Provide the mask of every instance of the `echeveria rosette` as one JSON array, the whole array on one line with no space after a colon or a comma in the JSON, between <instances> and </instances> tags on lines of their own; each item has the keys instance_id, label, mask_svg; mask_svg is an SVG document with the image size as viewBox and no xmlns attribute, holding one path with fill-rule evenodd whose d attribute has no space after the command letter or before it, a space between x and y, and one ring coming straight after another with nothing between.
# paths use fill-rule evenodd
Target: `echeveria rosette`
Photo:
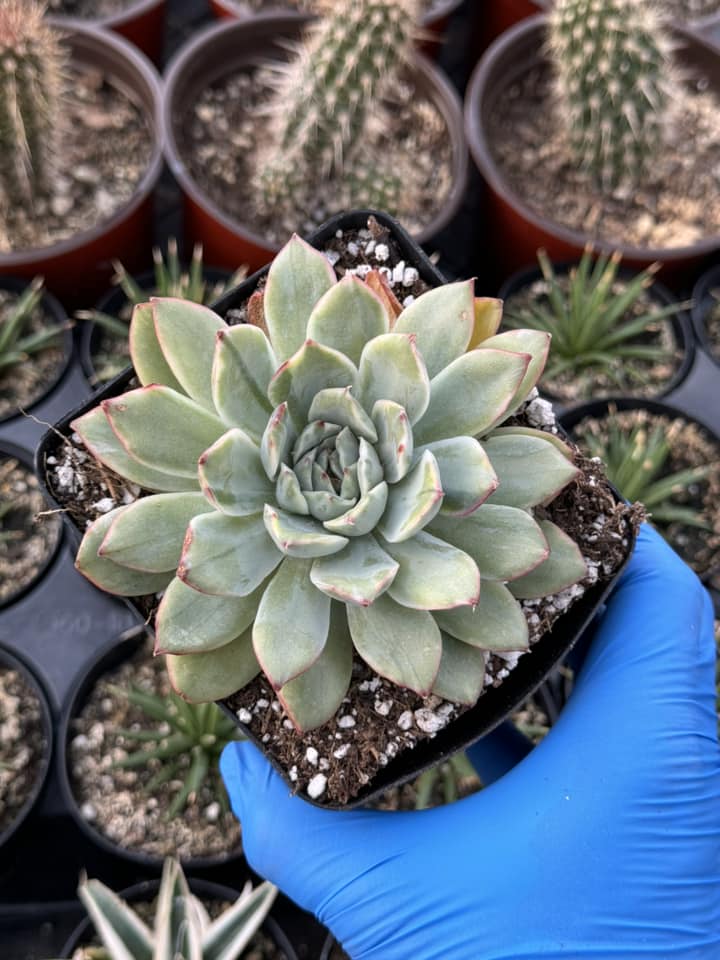
<instances>
[{"instance_id":1,"label":"echeveria rosette","mask_svg":"<svg viewBox=\"0 0 720 960\"><path fill-rule=\"evenodd\" d=\"M142 386L101 404L72 425L96 457L116 472L154 493L104 515L90 526L80 548L76 565L90 580L109 592L130 596L164 590L156 619L156 651L166 654L173 687L191 702L227 698L263 670L299 731L328 721L348 691L354 650L375 672L424 696L432 692L458 703L473 704L483 690L487 652L526 650L529 630L518 600L558 592L586 574L579 548L554 523L533 517L533 508L550 502L577 474L570 450L553 435L502 423L521 405L541 375L549 347L547 334L520 330L497 334L498 304L474 299L472 281L449 284L427 292L396 316L389 299L353 275L338 280L324 255L294 237L272 263L262 297L262 324L230 326L204 306L161 298L135 308L130 335L132 361Z\"/></svg>"}]
</instances>

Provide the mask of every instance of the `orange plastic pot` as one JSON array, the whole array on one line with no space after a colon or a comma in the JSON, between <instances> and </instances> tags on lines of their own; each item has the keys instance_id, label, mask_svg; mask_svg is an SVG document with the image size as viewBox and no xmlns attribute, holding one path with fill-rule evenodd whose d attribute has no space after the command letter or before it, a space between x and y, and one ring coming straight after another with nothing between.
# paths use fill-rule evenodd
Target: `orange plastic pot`
<instances>
[{"instance_id":1,"label":"orange plastic pot","mask_svg":"<svg viewBox=\"0 0 720 960\"><path fill-rule=\"evenodd\" d=\"M271 260L279 248L248 225L230 216L204 192L188 171L181 145L181 128L186 113L197 100L200 91L226 75L244 67L287 55L287 42L296 39L309 17L301 13L278 10L244 20L224 20L204 30L179 51L167 68L162 116L165 151L169 166L183 192L185 234L188 242L202 242L206 261L231 270L244 263L252 270L259 269ZM462 126L462 112L456 92L436 67L424 55L418 54L414 66L414 78L418 88L436 105L445 118L452 145L453 185L444 205L416 238L421 244L430 241L448 224L458 211L463 200L467 176L468 159Z\"/></svg>"},{"instance_id":2,"label":"orange plastic pot","mask_svg":"<svg viewBox=\"0 0 720 960\"><path fill-rule=\"evenodd\" d=\"M84 23L56 20L62 25L73 62L106 72L121 90L125 91L145 113L153 141L149 165L132 198L110 218L65 240L43 247L0 253L0 274L31 278L37 274L44 275L47 289L60 298L67 307L92 303L107 286L112 272L111 259L120 259L130 271L137 271L148 262L153 223L152 194L162 169L162 153L160 111L160 79L148 59L127 41L111 32Z\"/></svg>"},{"instance_id":3,"label":"orange plastic pot","mask_svg":"<svg viewBox=\"0 0 720 960\"><path fill-rule=\"evenodd\" d=\"M496 161L488 137L487 118L506 94L509 87L526 73L544 62L543 49L547 18L542 13L517 24L492 44L476 67L470 79L465 102L465 131L470 151L476 165L488 186L486 234L492 238L495 271L499 280L534 260L538 248L544 247L553 261L579 259L586 244L591 240L597 250L608 253L618 249L626 266L642 270L655 261L661 263L663 280L669 285L683 286L689 283L712 253L720 248L720 234L709 236L691 245L665 248L639 247L615 241L611 242L562 225L539 213L509 185ZM681 70L706 77L710 88L720 95L720 50L695 32L674 27L675 55Z\"/></svg>"},{"instance_id":4,"label":"orange plastic pot","mask_svg":"<svg viewBox=\"0 0 720 960\"><path fill-rule=\"evenodd\" d=\"M158 65L163 51L165 19L167 0L136 0L120 12L102 17L84 19L80 21L90 25L112 30L130 41ZM79 21L74 18L68 18L74 24Z\"/></svg>"}]
</instances>

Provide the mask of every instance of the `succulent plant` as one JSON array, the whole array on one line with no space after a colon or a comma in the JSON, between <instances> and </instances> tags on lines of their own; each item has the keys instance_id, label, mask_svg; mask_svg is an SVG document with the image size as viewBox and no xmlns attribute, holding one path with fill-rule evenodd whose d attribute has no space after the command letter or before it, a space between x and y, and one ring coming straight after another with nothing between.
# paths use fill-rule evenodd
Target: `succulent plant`
<instances>
[{"instance_id":1,"label":"succulent plant","mask_svg":"<svg viewBox=\"0 0 720 960\"><path fill-rule=\"evenodd\" d=\"M27 360L28 356L47 348L57 341L59 335L66 327L62 325L49 325L34 331L28 330L28 325L42 298L43 279L36 276L0 320L0 373L7 369Z\"/></svg>"},{"instance_id":2,"label":"succulent plant","mask_svg":"<svg viewBox=\"0 0 720 960\"><path fill-rule=\"evenodd\" d=\"M0 207L17 203L32 203L33 197L46 191L50 172L57 153L58 126L61 115L62 78L65 59L58 32L44 20L45 4L34 0L0 0Z\"/></svg>"},{"instance_id":3,"label":"succulent plant","mask_svg":"<svg viewBox=\"0 0 720 960\"><path fill-rule=\"evenodd\" d=\"M700 509L680 501L689 488L699 483L717 468L717 464L707 464L680 470L673 470L670 463L671 454L679 433L687 423L681 418L670 421L666 418L656 420L648 413L637 412L633 415L638 418L632 426L617 419L617 410L611 407L609 416L601 420L588 420L580 424L576 432L589 455L600 457L605 463L608 478L628 501L640 501L647 509L654 524L662 528L676 523L693 527L708 528L708 521Z\"/></svg>"},{"instance_id":4,"label":"succulent plant","mask_svg":"<svg viewBox=\"0 0 720 960\"><path fill-rule=\"evenodd\" d=\"M560 118L577 164L589 171L601 187L608 189L631 185L640 178L662 145L667 107L672 98L673 76L670 54L670 42L655 0L555 0L549 15L548 48L553 67Z\"/></svg>"},{"instance_id":5,"label":"succulent plant","mask_svg":"<svg viewBox=\"0 0 720 960\"><path fill-rule=\"evenodd\" d=\"M253 889L249 880L234 904L212 921L202 901L191 892L179 862L168 858L164 863L153 928L148 927L132 908L99 880L82 879L78 889L79 895L105 948L93 951L94 960L210 960L237 960L257 932L268 913L277 894L277 888L265 881Z\"/></svg>"},{"instance_id":6,"label":"succulent plant","mask_svg":"<svg viewBox=\"0 0 720 960\"><path fill-rule=\"evenodd\" d=\"M617 277L622 255L615 253L611 255L599 254L595 260L592 248L587 247L577 266L571 269L565 283L557 274L546 252L541 249L537 254L545 285L541 295L527 306L515 307L511 298L506 304L504 316L507 326L541 330L552 335L550 352L544 375L545 382L570 374L575 381L587 375L602 373L605 379L621 387L642 381L643 371L642 365L672 360L672 354L660 343L648 342L648 335L661 319L672 316L688 305L680 302L661 306L655 303L643 308L639 306L651 286L657 269L656 264L626 279Z\"/></svg>"},{"instance_id":7,"label":"succulent plant","mask_svg":"<svg viewBox=\"0 0 720 960\"><path fill-rule=\"evenodd\" d=\"M13 500L0 500L0 544L21 538L23 533L9 526L6 519L11 512L15 509L16 505Z\"/></svg>"},{"instance_id":8,"label":"succulent plant","mask_svg":"<svg viewBox=\"0 0 720 960\"><path fill-rule=\"evenodd\" d=\"M170 819L182 811L208 777L213 776L217 779L216 796L226 813L229 808L226 792L216 771L217 761L225 745L238 737L236 725L212 703L190 704L175 695L164 697L132 686L129 690L116 689L116 692L127 699L160 725L155 730L124 728L114 729L114 735L142 746L114 764L117 768L157 767L157 771L144 786L144 791L150 793L162 784L175 780L183 781L167 811L165 816Z\"/></svg>"},{"instance_id":9,"label":"succulent plant","mask_svg":"<svg viewBox=\"0 0 720 960\"><path fill-rule=\"evenodd\" d=\"M265 147L258 168L257 189L267 210L287 203L309 183L320 186L329 175L343 175L347 209L368 204L379 209L396 209L396 205L384 206L401 189L398 179L368 154L365 135L368 120L380 116L383 91L391 90L402 68L411 57L419 18L419 0L315 0L312 6L317 18L305 29L302 40L289 64L277 67L275 88L268 110L273 117L270 142Z\"/></svg>"},{"instance_id":10,"label":"succulent plant","mask_svg":"<svg viewBox=\"0 0 720 960\"><path fill-rule=\"evenodd\" d=\"M442 802L446 804L453 803L462 796L468 795L481 787L481 783L477 774L469 759L465 753L460 752L452 756L442 763L425 771L415 783L415 809L419 810L426 809L433 805L433 796L439 784L442 795Z\"/></svg>"},{"instance_id":11,"label":"succulent plant","mask_svg":"<svg viewBox=\"0 0 720 960\"><path fill-rule=\"evenodd\" d=\"M153 248L154 273L153 293L158 296L177 298L203 304L211 303L246 277L247 267L241 266L226 281L208 284L203 276L203 252L201 244L195 244L188 270L183 270L178 253L177 240L170 236L167 245L167 257L158 246ZM78 320L96 323L108 335L123 345L127 342L132 307L147 300L148 291L141 288L120 261L113 260L114 274L111 281L122 289L127 301L126 308L116 316L96 309L77 311L75 315ZM95 357L95 382L105 382L121 371L126 364L127 350L115 351L102 350Z\"/></svg>"},{"instance_id":12,"label":"succulent plant","mask_svg":"<svg viewBox=\"0 0 720 960\"><path fill-rule=\"evenodd\" d=\"M206 307L163 298L135 308L129 344L140 387L104 402L72 423L91 453L122 476L154 493L99 517L86 531L75 565L93 582L112 593L130 596L164 591L155 622L156 652L165 653L174 690L192 702L222 699L241 689L263 669L297 730L308 730L330 719L348 691L354 651L378 674L423 696L431 692L459 703L474 703L484 688L486 650L525 650L529 629L518 599L554 594L585 576L586 568L578 546L555 525L532 511L549 502L579 474L569 447L552 434L503 423L522 405L542 373L550 336L537 330L495 333L499 304L474 299L472 281L447 284L420 295L397 316L365 282L350 274L338 281L325 256L294 237L270 265L257 323L230 327Z\"/></svg>"}]
</instances>

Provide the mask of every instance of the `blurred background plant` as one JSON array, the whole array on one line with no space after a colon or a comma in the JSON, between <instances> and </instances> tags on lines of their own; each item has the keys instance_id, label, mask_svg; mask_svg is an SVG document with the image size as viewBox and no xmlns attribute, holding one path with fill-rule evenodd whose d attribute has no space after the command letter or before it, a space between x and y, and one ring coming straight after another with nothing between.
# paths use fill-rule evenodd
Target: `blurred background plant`
<instances>
[{"instance_id":1,"label":"blurred background plant","mask_svg":"<svg viewBox=\"0 0 720 960\"><path fill-rule=\"evenodd\" d=\"M6 299L5 305L0 299L0 373L25 361L34 354L56 344L59 336L66 326L55 324L37 323L37 310L42 299L44 283L42 277L35 277L18 298Z\"/></svg>"}]
</instances>

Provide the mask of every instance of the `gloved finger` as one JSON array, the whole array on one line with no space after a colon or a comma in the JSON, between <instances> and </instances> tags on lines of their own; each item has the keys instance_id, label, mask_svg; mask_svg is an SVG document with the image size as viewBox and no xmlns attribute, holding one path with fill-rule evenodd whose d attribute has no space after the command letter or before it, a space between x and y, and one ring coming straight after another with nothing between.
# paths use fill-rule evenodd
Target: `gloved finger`
<instances>
[{"instance_id":1,"label":"gloved finger","mask_svg":"<svg viewBox=\"0 0 720 960\"><path fill-rule=\"evenodd\" d=\"M525 757L533 748L532 742L509 721L505 721L467 750L467 754L484 786L489 785L504 775Z\"/></svg>"}]
</instances>

